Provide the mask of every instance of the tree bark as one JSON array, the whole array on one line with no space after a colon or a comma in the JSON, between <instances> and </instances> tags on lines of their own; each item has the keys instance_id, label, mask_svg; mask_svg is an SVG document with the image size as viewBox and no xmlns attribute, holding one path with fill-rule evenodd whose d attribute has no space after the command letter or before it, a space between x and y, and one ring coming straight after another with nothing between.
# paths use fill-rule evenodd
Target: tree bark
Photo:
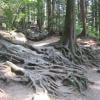
<instances>
[{"instance_id":1,"label":"tree bark","mask_svg":"<svg viewBox=\"0 0 100 100\"><path fill-rule=\"evenodd\" d=\"M85 0L80 0L80 10L81 14L82 22L83 29L80 35L81 36L86 36L86 15L85 4Z\"/></svg>"},{"instance_id":2,"label":"tree bark","mask_svg":"<svg viewBox=\"0 0 100 100\"><path fill-rule=\"evenodd\" d=\"M75 0L68 0L66 4L66 12L65 21L64 32L61 38L61 42L65 45L67 45L71 50L73 47L74 42L75 44L75 34L74 30L75 28L74 27L75 23L74 25L75 21L75 16L74 18L75 14Z\"/></svg>"},{"instance_id":3,"label":"tree bark","mask_svg":"<svg viewBox=\"0 0 100 100\"><path fill-rule=\"evenodd\" d=\"M47 27L49 34L51 30L51 20L52 12L52 8L51 4L52 4L51 0L47 0L47 8L48 20L48 27Z\"/></svg>"}]
</instances>

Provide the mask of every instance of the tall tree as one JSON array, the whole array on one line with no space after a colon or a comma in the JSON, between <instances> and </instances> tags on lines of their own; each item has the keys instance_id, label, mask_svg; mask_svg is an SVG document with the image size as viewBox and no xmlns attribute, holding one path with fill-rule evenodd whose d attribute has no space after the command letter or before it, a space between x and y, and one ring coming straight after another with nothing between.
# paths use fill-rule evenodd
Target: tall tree
<instances>
[{"instance_id":1,"label":"tall tree","mask_svg":"<svg viewBox=\"0 0 100 100\"><path fill-rule=\"evenodd\" d=\"M99 40L100 38L100 4L99 0L98 1L98 14L99 18L98 16L99 23L98 21L99 29Z\"/></svg>"},{"instance_id":2,"label":"tall tree","mask_svg":"<svg viewBox=\"0 0 100 100\"><path fill-rule=\"evenodd\" d=\"M80 0L80 10L82 21L82 25L83 29L80 35L82 36L86 36L86 16L85 3L86 5L85 0Z\"/></svg>"},{"instance_id":3,"label":"tall tree","mask_svg":"<svg viewBox=\"0 0 100 100\"><path fill-rule=\"evenodd\" d=\"M69 57L69 59L76 63L83 63L84 61L83 56L82 58L82 53L79 48L76 42L75 29L75 6L76 0L67 0L66 7L66 12L65 21L64 32L60 40L62 42L60 43L64 45L64 51L63 51L65 56ZM69 54L64 53L66 52Z\"/></svg>"},{"instance_id":4,"label":"tall tree","mask_svg":"<svg viewBox=\"0 0 100 100\"><path fill-rule=\"evenodd\" d=\"M43 18L44 14L43 4L43 0L37 0L37 24L39 28L40 32L42 30L43 22L44 22Z\"/></svg>"},{"instance_id":5,"label":"tall tree","mask_svg":"<svg viewBox=\"0 0 100 100\"><path fill-rule=\"evenodd\" d=\"M61 42L65 45L67 45L71 50L73 47L74 42L75 44L75 32L74 31L75 27L74 29L75 23L74 25L75 21L75 16L74 18L75 14L75 0L67 0L66 7L66 12L65 21L64 32L61 38Z\"/></svg>"},{"instance_id":6,"label":"tall tree","mask_svg":"<svg viewBox=\"0 0 100 100\"><path fill-rule=\"evenodd\" d=\"M47 8L48 20L48 31L50 34L51 28L51 23L52 11L52 7L51 3L52 5L52 0L47 0Z\"/></svg>"}]
</instances>

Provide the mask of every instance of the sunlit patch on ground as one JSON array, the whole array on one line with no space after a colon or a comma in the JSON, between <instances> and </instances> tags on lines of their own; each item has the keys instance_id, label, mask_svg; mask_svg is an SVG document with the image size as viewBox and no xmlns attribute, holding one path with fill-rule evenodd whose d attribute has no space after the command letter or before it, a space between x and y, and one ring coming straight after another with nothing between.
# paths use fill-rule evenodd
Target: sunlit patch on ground
<instances>
[{"instance_id":1,"label":"sunlit patch on ground","mask_svg":"<svg viewBox=\"0 0 100 100\"><path fill-rule=\"evenodd\" d=\"M51 100L47 92L40 92L36 94L35 94L32 100Z\"/></svg>"},{"instance_id":2,"label":"sunlit patch on ground","mask_svg":"<svg viewBox=\"0 0 100 100\"><path fill-rule=\"evenodd\" d=\"M85 47L96 46L96 41L92 39L79 39L81 38L77 39L77 41L80 45L84 45Z\"/></svg>"},{"instance_id":3,"label":"sunlit patch on ground","mask_svg":"<svg viewBox=\"0 0 100 100\"><path fill-rule=\"evenodd\" d=\"M29 44L36 47L40 47L54 43L58 41L59 41L60 37L52 37L54 36L47 38L43 40L35 42L31 41L28 41Z\"/></svg>"},{"instance_id":4,"label":"sunlit patch on ground","mask_svg":"<svg viewBox=\"0 0 100 100\"><path fill-rule=\"evenodd\" d=\"M50 43L41 43L37 44L34 44L35 47L38 47L48 45Z\"/></svg>"},{"instance_id":5,"label":"sunlit patch on ground","mask_svg":"<svg viewBox=\"0 0 100 100\"><path fill-rule=\"evenodd\" d=\"M18 33L14 31L9 32L0 30L0 35L4 38L8 40L10 40L14 43L20 43L18 44L25 43L27 42L27 39L23 33Z\"/></svg>"},{"instance_id":6,"label":"sunlit patch on ground","mask_svg":"<svg viewBox=\"0 0 100 100\"><path fill-rule=\"evenodd\" d=\"M8 99L7 98L7 94L5 92L5 90L4 92L1 88L0 91L0 100Z\"/></svg>"}]
</instances>

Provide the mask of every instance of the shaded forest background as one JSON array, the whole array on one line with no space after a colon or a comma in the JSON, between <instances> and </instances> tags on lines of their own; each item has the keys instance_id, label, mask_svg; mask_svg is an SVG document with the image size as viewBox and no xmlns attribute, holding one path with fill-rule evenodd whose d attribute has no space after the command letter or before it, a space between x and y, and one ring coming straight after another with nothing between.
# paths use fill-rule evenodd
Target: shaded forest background
<instances>
[{"instance_id":1,"label":"shaded forest background","mask_svg":"<svg viewBox=\"0 0 100 100\"><path fill-rule=\"evenodd\" d=\"M21 31L25 33L30 32L32 29L38 31L44 31L48 32L49 35L55 34L62 35L64 28L65 23L66 7L66 1L64 0L6 0L0 0L0 8L2 13L0 14L2 15L1 18L0 22L3 27L9 30L14 29ZM78 36L83 30L83 34L87 34L89 35L97 38L100 39L100 4L99 0L82 0L80 3L80 0L76 0L75 16L76 16L75 26L76 28L75 32Z\"/></svg>"}]
</instances>

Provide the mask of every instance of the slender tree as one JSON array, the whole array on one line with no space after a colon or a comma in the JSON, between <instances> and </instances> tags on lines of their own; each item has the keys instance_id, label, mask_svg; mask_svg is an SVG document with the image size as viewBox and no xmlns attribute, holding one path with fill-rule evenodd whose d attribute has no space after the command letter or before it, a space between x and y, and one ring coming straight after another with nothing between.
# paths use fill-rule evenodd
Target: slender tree
<instances>
[{"instance_id":1,"label":"slender tree","mask_svg":"<svg viewBox=\"0 0 100 100\"><path fill-rule=\"evenodd\" d=\"M80 10L82 21L82 25L83 29L80 35L81 36L86 36L86 15L85 4L85 0L80 0Z\"/></svg>"},{"instance_id":2,"label":"slender tree","mask_svg":"<svg viewBox=\"0 0 100 100\"><path fill-rule=\"evenodd\" d=\"M61 38L61 44L65 45L64 46L64 50L66 50L63 52L69 52L69 59L75 62L76 63L83 63L84 61L83 57L82 56L82 52L79 48L76 41L75 28L75 6L76 0L67 0L66 7L66 12L65 21L64 32ZM66 55L66 53L64 53L65 56L68 56L68 54Z\"/></svg>"},{"instance_id":3,"label":"slender tree","mask_svg":"<svg viewBox=\"0 0 100 100\"><path fill-rule=\"evenodd\" d=\"M99 23L98 21L99 29L99 40L100 38L100 1L98 0L98 14L99 18L98 16Z\"/></svg>"},{"instance_id":4,"label":"slender tree","mask_svg":"<svg viewBox=\"0 0 100 100\"><path fill-rule=\"evenodd\" d=\"M51 21L52 11L52 7L51 3L52 5L52 0L47 0L47 9L48 21L48 27L47 25L48 29L47 27L49 34L51 30Z\"/></svg>"},{"instance_id":5,"label":"slender tree","mask_svg":"<svg viewBox=\"0 0 100 100\"><path fill-rule=\"evenodd\" d=\"M75 0L67 0L66 7L66 12L65 21L64 32L61 38L61 42L65 45L69 45L67 46L70 47L72 50L72 47L75 42L75 32L74 31L75 27L74 29L75 23L74 25L75 21L75 16L74 18L75 14Z\"/></svg>"},{"instance_id":6,"label":"slender tree","mask_svg":"<svg viewBox=\"0 0 100 100\"><path fill-rule=\"evenodd\" d=\"M37 0L37 24L39 28L40 32L42 29L42 28L44 21L43 23L44 19L43 21L44 12L43 5L43 0ZM41 16L40 17L40 15L41 15Z\"/></svg>"}]
</instances>

